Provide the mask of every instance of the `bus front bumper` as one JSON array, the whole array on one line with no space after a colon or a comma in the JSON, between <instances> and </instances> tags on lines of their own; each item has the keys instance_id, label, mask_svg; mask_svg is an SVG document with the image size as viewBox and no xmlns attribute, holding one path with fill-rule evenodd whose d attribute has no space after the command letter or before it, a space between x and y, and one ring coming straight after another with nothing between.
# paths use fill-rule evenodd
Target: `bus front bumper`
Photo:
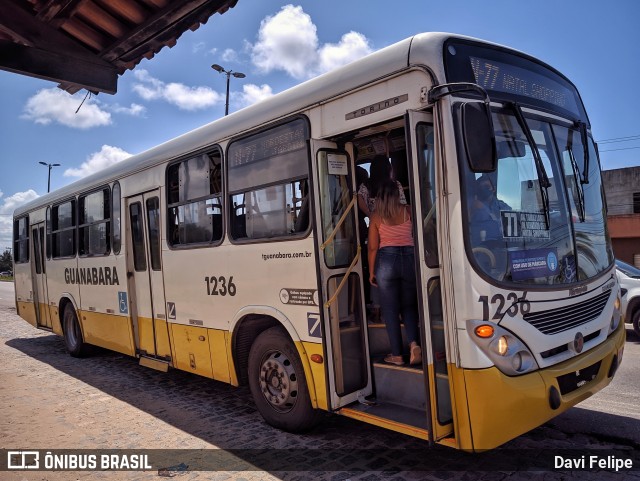
<instances>
[{"instance_id":1,"label":"bus front bumper","mask_svg":"<svg viewBox=\"0 0 640 481\"><path fill-rule=\"evenodd\" d=\"M620 323L618 329L602 344L581 355L556 365L525 375L514 377L506 376L496 368L476 370L454 368L454 382L456 399L460 399L459 395L468 397L466 405L458 402L456 437L462 450L480 451L494 448L542 424L599 391L610 383L621 360L626 334L624 324ZM468 413L460 412L468 407Z\"/></svg>"}]
</instances>

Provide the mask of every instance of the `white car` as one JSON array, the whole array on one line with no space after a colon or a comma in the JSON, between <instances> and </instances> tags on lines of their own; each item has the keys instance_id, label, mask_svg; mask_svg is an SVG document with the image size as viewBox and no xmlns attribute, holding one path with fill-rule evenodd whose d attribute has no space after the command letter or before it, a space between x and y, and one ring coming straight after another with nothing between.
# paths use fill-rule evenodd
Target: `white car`
<instances>
[{"instance_id":1,"label":"white car","mask_svg":"<svg viewBox=\"0 0 640 481\"><path fill-rule=\"evenodd\" d=\"M616 259L617 274L621 289L621 309L626 323L631 323L636 334L640 337L640 269Z\"/></svg>"}]
</instances>

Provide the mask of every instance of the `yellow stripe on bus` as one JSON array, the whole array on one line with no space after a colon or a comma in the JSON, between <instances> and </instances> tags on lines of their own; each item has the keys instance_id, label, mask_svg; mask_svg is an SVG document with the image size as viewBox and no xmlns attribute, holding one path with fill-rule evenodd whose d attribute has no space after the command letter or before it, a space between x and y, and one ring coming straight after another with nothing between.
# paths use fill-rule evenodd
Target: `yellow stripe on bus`
<instances>
[{"instance_id":1,"label":"yellow stripe on bus","mask_svg":"<svg viewBox=\"0 0 640 481\"><path fill-rule=\"evenodd\" d=\"M81 310L79 319L83 333L84 341L91 344L132 356L136 355L135 354L130 318L128 317Z\"/></svg>"}]
</instances>

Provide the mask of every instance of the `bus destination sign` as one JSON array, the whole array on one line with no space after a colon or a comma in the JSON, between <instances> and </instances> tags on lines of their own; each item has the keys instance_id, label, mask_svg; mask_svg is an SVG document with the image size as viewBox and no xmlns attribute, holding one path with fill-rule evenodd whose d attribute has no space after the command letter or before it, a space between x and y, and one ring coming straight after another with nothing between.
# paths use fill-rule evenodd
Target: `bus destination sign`
<instances>
[{"instance_id":1,"label":"bus destination sign","mask_svg":"<svg viewBox=\"0 0 640 481\"><path fill-rule=\"evenodd\" d=\"M270 130L262 134L252 136L250 141L243 141L235 142L229 150L229 167L234 168L275 157L306 148L306 140L307 136L304 122L300 121L294 121Z\"/></svg>"},{"instance_id":2,"label":"bus destination sign","mask_svg":"<svg viewBox=\"0 0 640 481\"><path fill-rule=\"evenodd\" d=\"M577 112L574 93L569 89L561 84L539 73L504 63L477 57L470 56L469 59L476 83L487 90L512 94L531 98L557 106L573 112Z\"/></svg>"}]
</instances>

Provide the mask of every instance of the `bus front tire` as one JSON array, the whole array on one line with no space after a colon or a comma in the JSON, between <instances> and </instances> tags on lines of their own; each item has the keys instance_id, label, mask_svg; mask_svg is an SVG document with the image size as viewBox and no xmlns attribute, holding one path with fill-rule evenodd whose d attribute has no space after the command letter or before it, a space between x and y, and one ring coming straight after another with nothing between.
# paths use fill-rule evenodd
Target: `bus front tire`
<instances>
[{"instance_id":1,"label":"bus front tire","mask_svg":"<svg viewBox=\"0 0 640 481\"><path fill-rule=\"evenodd\" d=\"M83 340L82 333L73 304L68 303L66 306L63 313L63 328L65 345L69 354L73 357L84 357L87 352L87 347Z\"/></svg>"},{"instance_id":2,"label":"bus front tire","mask_svg":"<svg viewBox=\"0 0 640 481\"><path fill-rule=\"evenodd\" d=\"M254 342L249 353L248 368L249 384L254 401L258 410L268 424L282 430L295 433L310 430L317 422L320 413L312 407L302 364L296 348L284 330L279 327L273 327L260 334Z\"/></svg>"}]
</instances>

